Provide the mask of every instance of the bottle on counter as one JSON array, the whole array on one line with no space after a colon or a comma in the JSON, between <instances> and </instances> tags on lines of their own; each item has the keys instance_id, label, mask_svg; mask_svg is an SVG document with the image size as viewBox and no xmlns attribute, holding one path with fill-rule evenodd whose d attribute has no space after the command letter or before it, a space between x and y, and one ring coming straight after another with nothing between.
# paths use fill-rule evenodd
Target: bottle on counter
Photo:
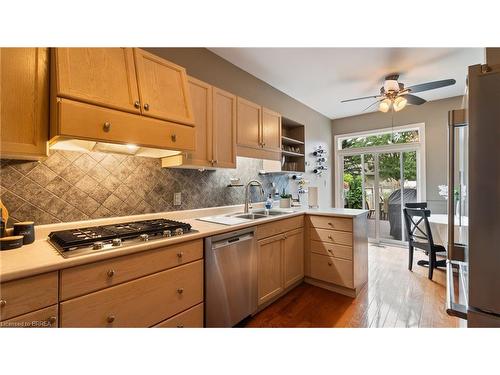
<instances>
[{"instance_id":1,"label":"bottle on counter","mask_svg":"<svg viewBox=\"0 0 500 375\"><path fill-rule=\"evenodd\" d=\"M272 209L273 205L273 199L271 194L270 193L265 203L265 208L268 210Z\"/></svg>"}]
</instances>

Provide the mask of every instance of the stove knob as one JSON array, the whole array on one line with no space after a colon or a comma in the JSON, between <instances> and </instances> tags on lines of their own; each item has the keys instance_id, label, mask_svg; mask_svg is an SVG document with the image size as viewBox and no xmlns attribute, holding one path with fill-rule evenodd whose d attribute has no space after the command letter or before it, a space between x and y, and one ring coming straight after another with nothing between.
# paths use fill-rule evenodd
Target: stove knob
<instances>
[{"instance_id":1,"label":"stove knob","mask_svg":"<svg viewBox=\"0 0 500 375\"><path fill-rule=\"evenodd\" d=\"M149 237L149 235L147 234L142 234L138 237L141 239L139 240L144 242L148 241Z\"/></svg>"},{"instance_id":2,"label":"stove knob","mask_svg":"<svg viewBox=\"0 0 500 375\"><path fill-rule=\"evenodd\" d=\"M112 240L112 246L117 247L117 246L121 246L122 244L122 240L120 238L116 238Z\"/></svg>"},{"instance_id":3,"label":"stove knob","mask_svg":"<svg viewBox=\"0 0 500 375\"><path fill-rule=\"evenodd\" d=\"M175 235L182 235L184 232L182 228L177 228L175 231Z\"/></svg>"},{"instance_id":4,"label":"stove knob","mask_svg":"<svg viewBox=\"0 0 500 375\"><path fill-rule=\"evenodd\" d=\"M171 237L172 235L172 234L171 230L164 230L163 233L163 237Z\"/></svg>"},{"instance_id":5,"label":"stove knob","mask_svg":"<svg viewBox=\"0 0 500 375\"><path fill-rule=\"evenodd\" d=\"M98 250L103 249L104 245L105 244L101 241L98 241L93 243L93 250Z\"/></svg>"}]
</instances>

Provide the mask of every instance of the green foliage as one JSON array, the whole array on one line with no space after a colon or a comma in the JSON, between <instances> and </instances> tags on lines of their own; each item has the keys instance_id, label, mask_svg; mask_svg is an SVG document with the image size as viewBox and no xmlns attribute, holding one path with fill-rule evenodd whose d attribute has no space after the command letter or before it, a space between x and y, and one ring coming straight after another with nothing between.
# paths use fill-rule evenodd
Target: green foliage
<instances>
[{"instance_id":1,"label":"green foliage","mask_svg":"<svg viewBox=\"0 0 500 375\"><path fill-rule=\"evenodd\" d=\"M362 209L362 180L360 175L352 175L348 173L344 173L344 182L349 185L349 189L346 193L345 196L347 203L347 208L353 208Z\"/></svg>"}]
</instances>

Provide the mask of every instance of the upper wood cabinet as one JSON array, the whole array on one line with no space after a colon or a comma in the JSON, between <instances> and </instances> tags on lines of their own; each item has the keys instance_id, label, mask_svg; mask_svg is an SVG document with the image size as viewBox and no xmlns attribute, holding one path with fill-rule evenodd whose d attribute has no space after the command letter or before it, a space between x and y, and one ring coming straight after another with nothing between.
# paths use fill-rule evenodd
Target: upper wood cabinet
<instances>
[{"instance_id":1,"label":"upper wood cabinet","mask_svg":"<svg viewBox=\"0 0 500 375\"><path fill-rule=\"evenodd\" d=\"M196 131L196 151L162 159L162 167L201 168L236 168L236 96L230 93L210 85L193 77L188 77L188 82L194 114Z\"/></svg>"},{"instance_id":2,"label":"upper wood cabinet","mask_svg":"<svg viewBox=\"0 0 500 375\"><path fill-rule=\"evenodd\" d=\"M143 115L190 125L194 124L194 117L188 88L186 72L184 68L143 50L139 49L134 49L134 53L142 112Z\"/></svg>"},{"instance_id":3,"label":"upper wood cabinet","mask_svg":"<svg viewBox=\"0 0 500 375\"><path fill-rule=\"evenodd\" d=\"M47 156L48 148L47 144L49 133L49 53L47 48L0 48L0 106L1 110L0 119L1 133L0 156L4 158L35 160Z\"/></svg>"},{"instance_id":4,"label":"upper wood cabinet","mask_svg":"<svg viewBox=\"0 0 500 375\"><path fill-rule=\"evenodd\" d=\"M54 53L54 61L56 84L56 96L72 99L110 108L128 111L134 113L140 113L141 108L134 61L133 48L55 48Z\"/></svg>"},{"instance_id":5,"label":"upper wood cabinet","mask_svg":"<svg viewBox=\"0 0 500 375\"><path fill-rule=\"evenodd\" d=\"M281 115L249 101L245 99L238 97L237 114L237 135L238 155L248 157L264 159L279 160L281 156Z\"/></svg>"},{"instance_id":6,"label":"upper wood cabinet","mask_svg":"<svg viewBox=\"0 0 500 375\"><path fill-rule=\"evenodd\" d=\"M263 107L262 110L262 132L261 130L262 147L266 149L274 151L281 152L281 116L279 113L275 112Z\"/></svg>"}]
</instances>

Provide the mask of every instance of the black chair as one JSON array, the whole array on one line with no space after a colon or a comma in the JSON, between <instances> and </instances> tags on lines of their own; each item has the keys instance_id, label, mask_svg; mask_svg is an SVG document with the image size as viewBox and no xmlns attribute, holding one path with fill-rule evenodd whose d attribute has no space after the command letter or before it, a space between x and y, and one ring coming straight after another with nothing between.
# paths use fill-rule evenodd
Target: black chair
<instances>
[{"instance_id":1,"label":"black chair","mask_svg":"<svg viewBox=\"0 0 500 375\"><path fill-rule=\"evenodd\" d=\"M426 209L427 207L427 202L415 202L411 203L406 203L405 206L407 208L411 208Z\"/></svg>"},{"instance_id":2,"label":"black chair","mask_svg":"<svg viewBox=\"0 0 500 375\"><path fill-rule=\"evenodd\" d=\"M409 262L408 269L412 270L414 248L418 248L423 250L429 255L429 261L420 261L416 264L423 266L428 266L428 278L432 280L433 274L433 270L439 266L445 266L442 261L438 262L436 258L436 253L446 252L446 250L443 246L434 244L433 238L428 218L432 212L425 208L410 208L409 205L420 205L420 207L426 206L426 203L408 203L403 211L404 215L405 225L407 232L409 251Z\"/></svg>"}]
</instances>

